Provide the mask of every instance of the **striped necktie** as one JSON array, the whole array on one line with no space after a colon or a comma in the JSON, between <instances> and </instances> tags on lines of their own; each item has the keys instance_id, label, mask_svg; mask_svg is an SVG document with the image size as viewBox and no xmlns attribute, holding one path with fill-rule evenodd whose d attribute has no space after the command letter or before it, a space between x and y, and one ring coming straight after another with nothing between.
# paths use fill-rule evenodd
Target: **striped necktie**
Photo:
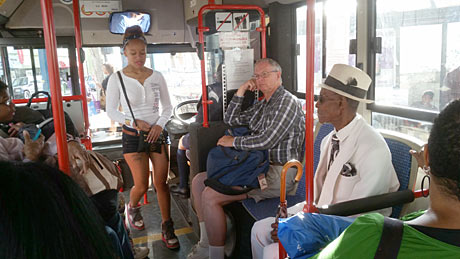
<instances>
[{"instance_id":1,"label":"striped necktie","mask_svg":"<svg viewBox=\"0 0 460 259\"><path fill-rule=\"evenodd\" d=\"M339 140L336 135L337 134L333 134L332 137L332 142L331 140L332 145L332 149L330 155L330 156L328 167L328 171L339 151Z\"/></svg>"}]
</instances>

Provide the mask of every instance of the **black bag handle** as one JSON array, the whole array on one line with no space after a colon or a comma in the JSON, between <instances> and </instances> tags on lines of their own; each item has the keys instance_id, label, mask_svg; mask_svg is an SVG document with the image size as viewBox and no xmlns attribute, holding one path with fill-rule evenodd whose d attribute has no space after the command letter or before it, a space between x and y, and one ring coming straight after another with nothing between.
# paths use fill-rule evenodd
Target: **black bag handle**
<instances>
[{"instance_id":1,"label":"black bag handle","mask_svg":"<svg viewBox=\"0 0 460 259\"><path fill-rule=\"evenodd\" d=\"M125 87L124 82L121 75L120 71L117 71L118 76L122 87L123 93L131 114L133 118L133 123L137 126L135 117L132 110L129 100L127 96L126 90ZM133 124L132 126L134 126Z\"/></svg>"},{"instance_id":2,"label":"black bag handle","mask_svg":"<svg viewBox=\"0 0 460 259\"><path fill-rule=\"evenodd\" d=\"M396 259L398 255L401 244L403 233L403 226L404 228L403 222L397 219L390 218L385 216L384 220L383 229L381 237L374 259Z\"/></svg>"},{"instance_id":3,"label":"black bag handle","mask_svg":"<svg viewBox=\"0 0 460 259\"><path fill-rule=\"evenodd\" d=\"M47 96L48 98L47 102L47 106L46 109L51 111L52 113L51 106L51 97L49 93L45 91L38 91L34 93L33 93L29 99L27 104L26 106L30 108L32 101L36 96L37 98L39 94L43 94Z\"/></svg>"}]
</instances>

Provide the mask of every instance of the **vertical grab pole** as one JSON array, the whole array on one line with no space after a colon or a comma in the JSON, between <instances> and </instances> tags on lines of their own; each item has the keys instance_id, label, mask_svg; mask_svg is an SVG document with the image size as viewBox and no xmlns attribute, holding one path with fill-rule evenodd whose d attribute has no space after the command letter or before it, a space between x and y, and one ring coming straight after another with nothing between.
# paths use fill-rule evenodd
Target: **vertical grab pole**
<instances>
[{"instance_id":1,"label":"vertical grab pole","mask_svg":"<svg viewBox=\"0 0 460 259\"><path fill-rule=\"evenodd\" d=\"M306 125L305 148L305 160L306 162L305 166L306 179L306 203L303 209L304 212L315 212L315 207L313 204L314 197L313 176L313 127L314 119L313 121L314 95L314 65L315 43L315 0L307 0L307 41L307 49L306 54L307 58L306 85Z\"/></svg>"},{"instance_id":2,"label":"vertical grab pole","mask_svg":"<svg viewBox=\"0 0 460 259\"><path fill-rule=\"evenodd\" d=\"M52 4L52 0L41 0L41 8L45 43L49 77L50 81L50 87L52 99L52 107L54 122L57 146L59 169L69 175L70 175L69 159L68 155L66 131L63 108L58 66L57 45L55 33L53 10Z\"/></svg>"},{"instance_id":3,"label":"vertical grab pole","mask_svg":"<svg viewBox=\"0 0 460 259\"><path fill-rule=\"evenodd\" d=\"M73 0L73 14L74 22L75 38L77 51L78 67L78 71L80 83L81 97L85 127L85 134L88 135L89 131L89 126L88 111L86 95L86 88L85 84L84 75L83 65L81 57L82 44L81 33L80 17L79 0Z\"/></svg>"}]
</instances>

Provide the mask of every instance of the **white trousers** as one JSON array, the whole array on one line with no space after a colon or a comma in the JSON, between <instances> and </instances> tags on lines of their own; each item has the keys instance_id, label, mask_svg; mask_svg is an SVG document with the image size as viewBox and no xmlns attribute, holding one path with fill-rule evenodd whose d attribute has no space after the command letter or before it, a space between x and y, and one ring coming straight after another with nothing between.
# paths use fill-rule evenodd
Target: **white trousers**
<instances>
[{"instance_id":1,"label":"white trousers","mask_svg":"<svg viewBox=\"0 0 460 259\"><path fill-rule=\"evenodd\" d=\"M271 224L275 222L275 217L270 217L257 221L253 226L251 232L251 244L252 254L254 259L278 259L279 255L279 248L278 243L275 243L271 238L270 232L272 231Z\"/></svg>"},{"instance_id":2,"label":"white trousers","mask_svg":"<svg viewBox=\"0 0 460 259\"><path fill-rule=\"evenodd\" d=\"M270 217L257 221L256 221L252 228L251 233L251 243L252 255L254 259L279 259L279 248L278 243L276 243L271 239L271 235L270 233L272 230L271 224L275 222L275 217ZM305 202L302 202L288 208L288 215L292 215L302 211Z\"/></svg>"}]
</instances>

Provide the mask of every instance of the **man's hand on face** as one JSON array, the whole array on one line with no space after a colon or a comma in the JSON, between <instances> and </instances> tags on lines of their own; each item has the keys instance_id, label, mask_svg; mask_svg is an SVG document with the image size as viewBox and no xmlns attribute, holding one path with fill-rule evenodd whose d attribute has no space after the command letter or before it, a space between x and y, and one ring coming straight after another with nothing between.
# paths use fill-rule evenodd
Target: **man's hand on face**
<instances>
[{"instance_id":1,"label":"man's hand on face","mask_svg":"<svg viewBox=\"0 0 460 259\"><path fill-rule=\"evenodd\" d=\"M233 138L233 136L229 136L225 135L226 136L223 136L218 140L217 145L223 146L226 147L233 147L234 136Z\"/></svg>"},{"instance_id":2,"label":"man's hand on face","mask_svg":"<svg viewBox=\"0 0 460 259\"><path fill-rule=\"evenodd\" d=\"M236 95L241 97L244 96L244 95L247 90L253 91L257 90L257 84L255 79L251 79L245 82L245 83L241 85L236 94Z\"/></svg>"}]
</instances>

